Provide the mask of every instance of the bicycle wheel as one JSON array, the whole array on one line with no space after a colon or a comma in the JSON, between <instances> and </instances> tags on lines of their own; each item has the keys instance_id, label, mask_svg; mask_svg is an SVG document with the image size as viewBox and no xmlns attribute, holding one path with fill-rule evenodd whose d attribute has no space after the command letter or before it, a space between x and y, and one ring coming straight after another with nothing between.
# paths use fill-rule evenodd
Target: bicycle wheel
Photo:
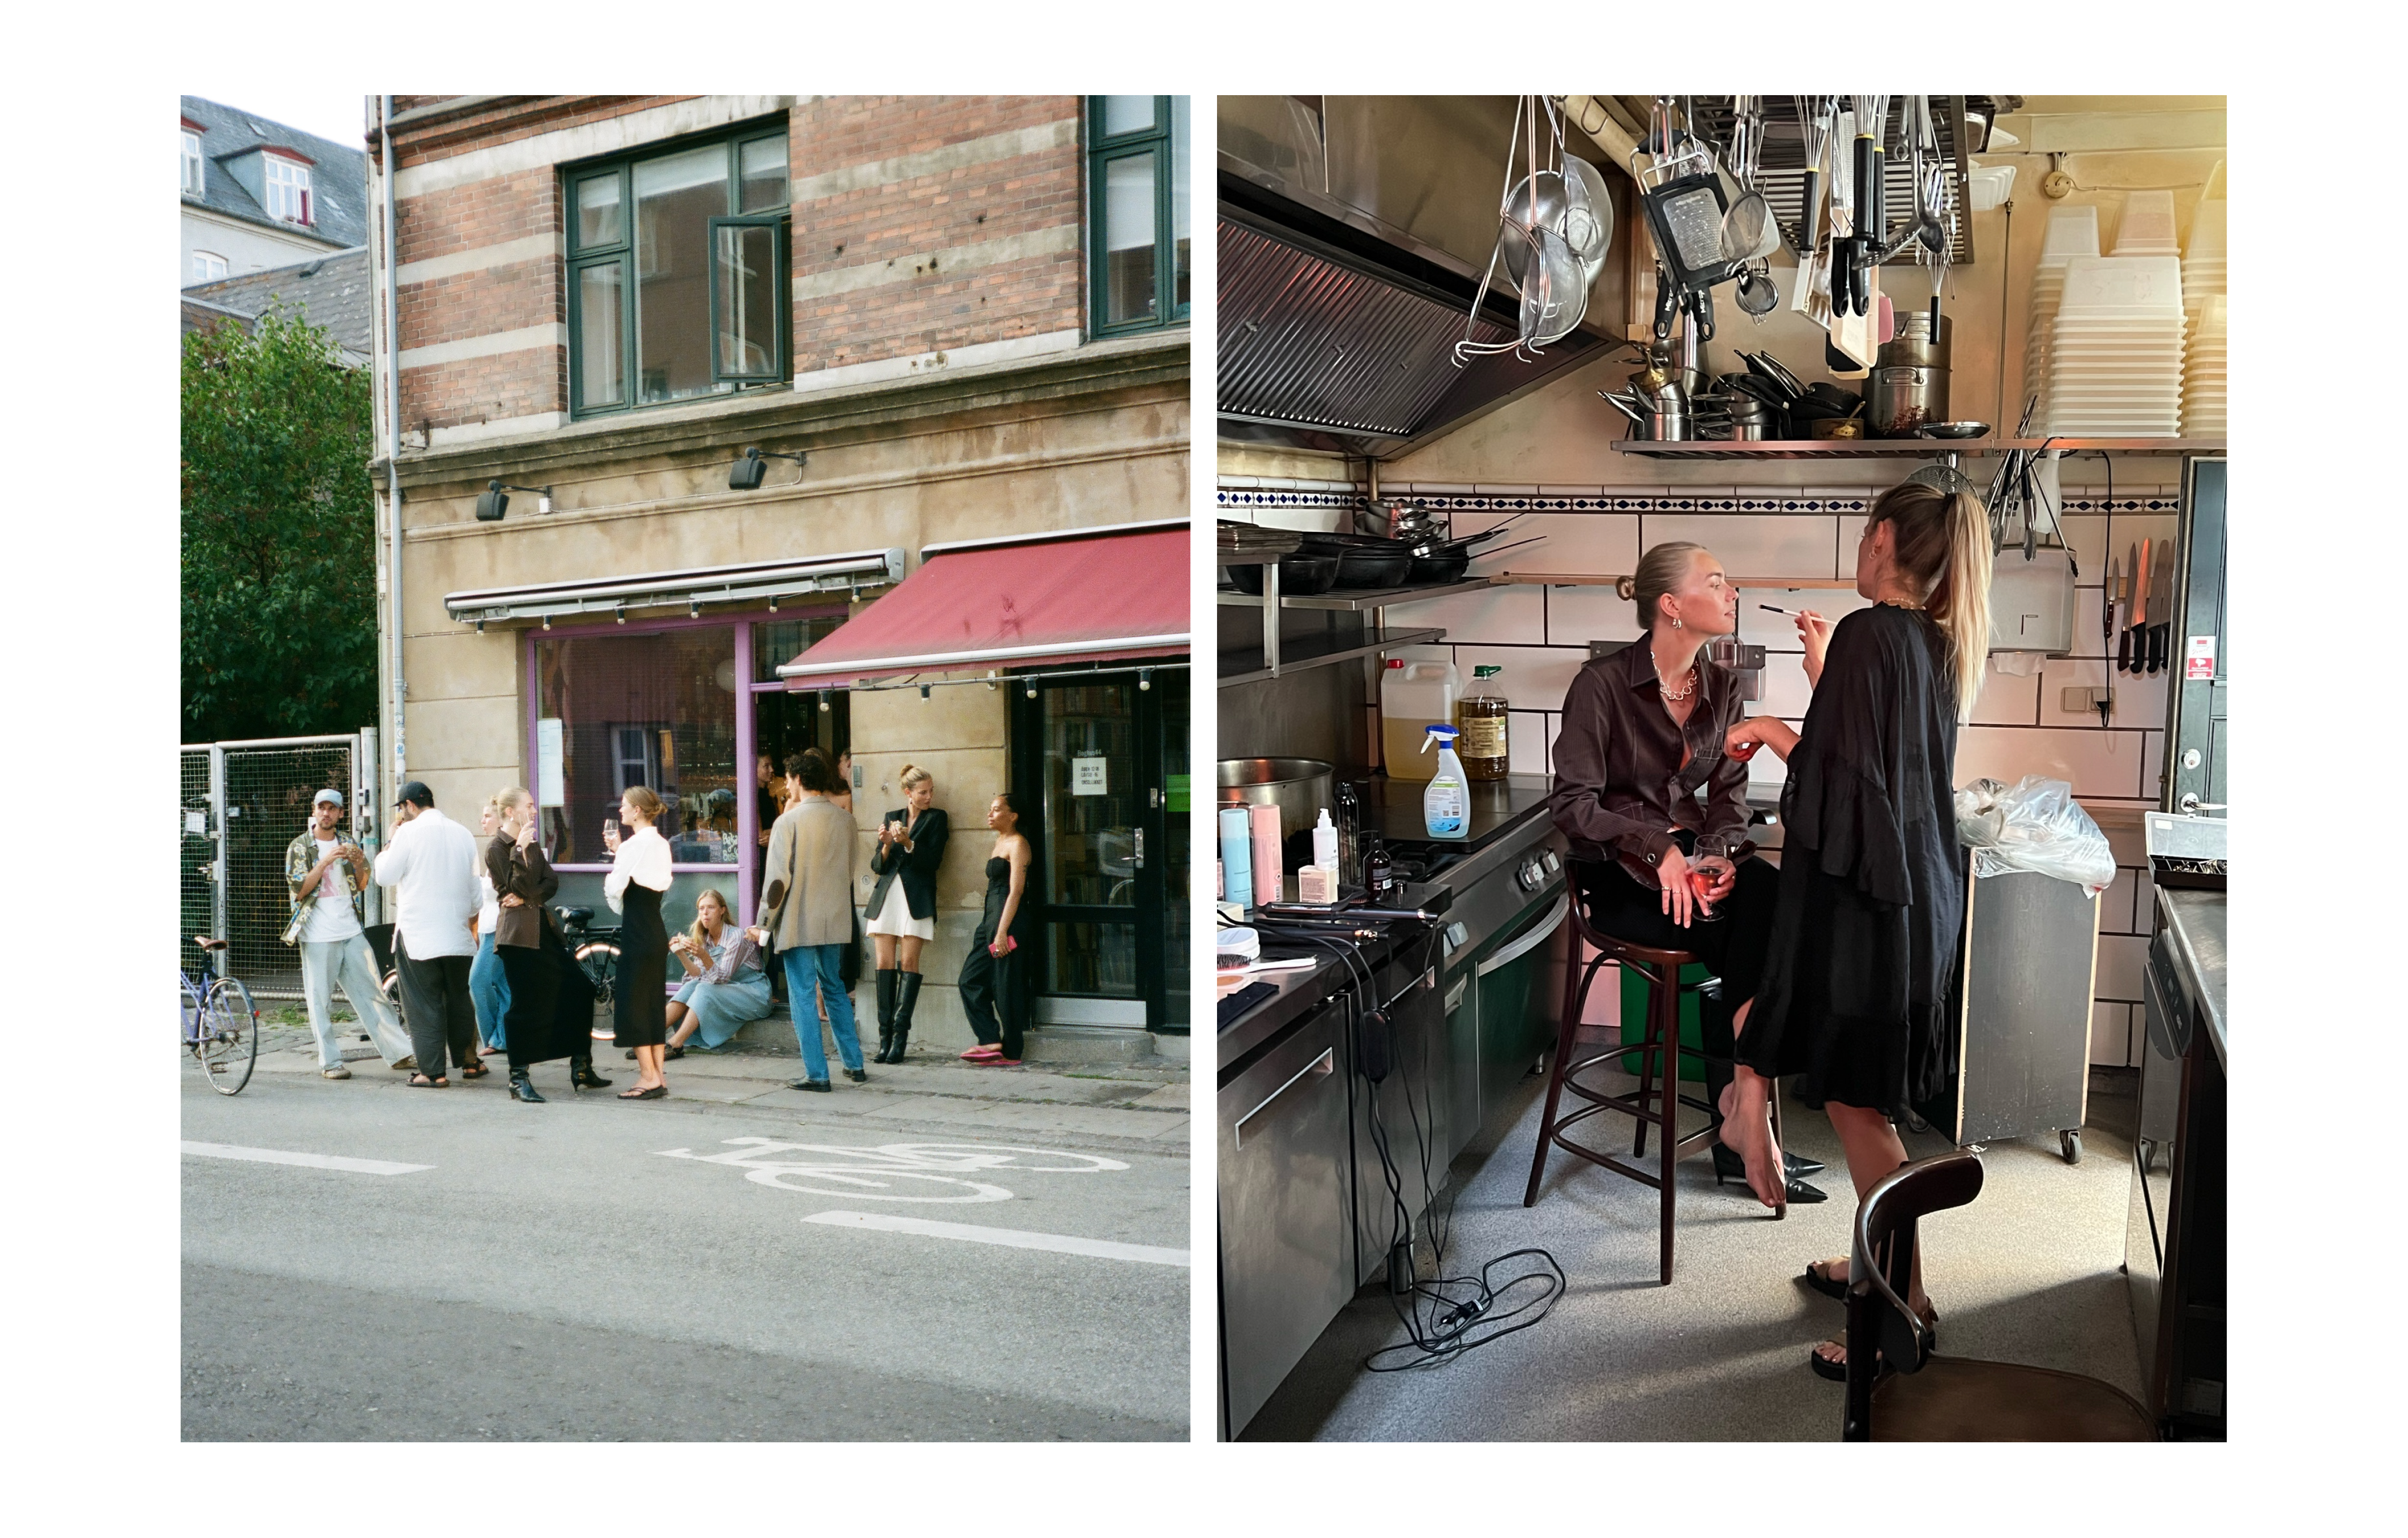
<instances>
[{"instance_id":1,"label":"bicycle wheel","mask_svg":"<svg viewBox=\"0 0 2408 1538\"><path fill-rule=\"evenodd\" d=\"M203 1008L201 997L194 989L189 977L179 972L179 1049L188 1055L195 1053L199 1038L198 1032Z\"/></svg>"},{"instance_id":2,"label":"bicycle wheel","mask_svg":"<svg viewBox=\"0 0 2408 1538\"><path fill-rule=\"evenodd\" d=\"M580 969L593 985L595 996L595 1019L591 1031L592 1041L615 1042L612 1003L616 964L620 954L616 944L603 940L581 943L574 953Z\"/></svg>"},{"instance_id":3,"label":"bicycle wheel","mask_svg":"<svg viewBox=\"0 0 2408 1538\"><path fill-rule=\"evenodd\" d=\"M240 981L227 976L213 983L208 991L197 1056L212 1087L225 1096L239 1093L251 1077L258 1052L259 1031L256 1008Z\"/></svg>"}]
</instances>

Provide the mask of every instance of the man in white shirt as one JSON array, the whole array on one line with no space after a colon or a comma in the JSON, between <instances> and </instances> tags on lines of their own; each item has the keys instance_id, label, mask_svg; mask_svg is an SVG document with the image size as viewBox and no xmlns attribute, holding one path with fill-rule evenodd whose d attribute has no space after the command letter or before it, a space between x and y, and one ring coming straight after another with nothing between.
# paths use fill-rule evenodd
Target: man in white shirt
<instances>
[{"instance_id":1,"label":"man in white shirt","mask_svg":"<svg viewBox=\"0 0 2408 1538\"><path fill-rule=\"evenodd\" d=\"M395 889L397 913L393 947L400 974L404 1014L419 1066L410 1086L448 1086L448 1059L462 1064L465 1077L480 1077L486 1071L475 1051L475 1018L467 983L475 951L474 923L480 903L474 879L475 839L468 829L436 812L432 792L420 781L404 783L396 806L398 825L373 866L376 883Z\"/></svg>"},{"instance_id":2,"label":"man in white shirt","mask_svg":"<svg viewBox=\"0 0 2408 1538\"><path fill-rule=\"evenodd\" d=\"M333 989L337 984L384 1060L395 1069L413 1067L409 1044L380 987L374 958L354 905L370 874L366 857L356 845L338 836L343 803L342 794L330 788L319 791L313 800L311 824L288 846L285 873L294 913L282 939L299 948L305 998L325 1079L347 1079L351 1075L340 1057L331 1013Z\"/></svg>"}]
</instances>

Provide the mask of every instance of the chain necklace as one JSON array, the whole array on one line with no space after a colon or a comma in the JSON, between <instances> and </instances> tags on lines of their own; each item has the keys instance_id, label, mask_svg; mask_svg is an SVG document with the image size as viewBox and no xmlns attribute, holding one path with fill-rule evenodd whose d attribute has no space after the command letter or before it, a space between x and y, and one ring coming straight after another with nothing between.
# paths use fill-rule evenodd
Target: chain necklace
<instances>
[{"instance_id":1,"label":"chain necklace","mask_svg":"<svg viewBox=\"0 0 2408 1538\"><path fill-rule=\"evenodd\" d=\"M1661 673L1660 668L1656 669L1659 684L1659 693L1669 709L1673 702L1684 700L1695 691L1698 680L1697 670L1694 662L1687 671L1688 683L1677 692L1673 691Z\"/></svg>"}]
</instances>

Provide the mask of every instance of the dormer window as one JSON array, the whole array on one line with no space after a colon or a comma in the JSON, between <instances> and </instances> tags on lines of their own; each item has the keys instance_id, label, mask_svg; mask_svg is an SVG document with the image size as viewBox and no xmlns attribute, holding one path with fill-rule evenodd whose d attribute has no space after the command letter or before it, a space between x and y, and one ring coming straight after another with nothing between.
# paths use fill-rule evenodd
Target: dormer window
<instances>
[{"instance_id":1,"label":"dormer window","mask_svg":"<svg viewBox=\"0 0 2408 1538\"><path fill-rule=\"evenodd\" d=\"M308 165L271 152L265 156L265 209L271 217L306 224L312 223L310 205L311 196L309 169Z\"/></svg>"},{"instance_id":2,"label":"dormer window","mask_svg":"<svg viewBox=\"0 0 2408 1538\"><path fill-rule=\"evenodd\" d=\"M188 129L180 131L180 168L181 189L184 194L198 196L204 193L203 165L199 133Z\"/></svg>"}]
</instances>

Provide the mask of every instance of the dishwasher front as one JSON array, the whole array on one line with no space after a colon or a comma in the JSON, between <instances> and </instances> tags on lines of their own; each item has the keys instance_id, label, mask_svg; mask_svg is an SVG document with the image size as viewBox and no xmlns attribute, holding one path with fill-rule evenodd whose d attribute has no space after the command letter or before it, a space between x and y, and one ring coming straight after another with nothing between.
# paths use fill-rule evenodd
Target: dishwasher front
<instances>
[{"instance_id":1,"label":"dishwasher front","mask_svg":"<svg viewBox=\"0 0 2408 1538\"><path fill-rule=\"evenodd\" d=\"M1218 1091L1217 1114L1223 1437L1235 1438L1353 1295L1354 1257L1350 1196L1350 1093L1343 1005L1330 1005L1306 1021Z\"/></svg>"}]
</instances>

